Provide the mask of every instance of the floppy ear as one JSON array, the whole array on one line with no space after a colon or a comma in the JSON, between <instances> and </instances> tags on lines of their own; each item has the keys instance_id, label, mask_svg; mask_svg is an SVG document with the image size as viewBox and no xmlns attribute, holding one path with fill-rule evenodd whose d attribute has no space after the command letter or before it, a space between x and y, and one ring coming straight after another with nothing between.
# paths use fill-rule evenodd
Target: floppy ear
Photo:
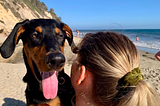
<instances>
[{"instance_id":1,"label":"floppy ear","mask_svg":"<svg viewBox=\"0 0 160 106\"><path fill-rule=\"evenodd\" d=\"M15 47L18 42L20 38L20 36L25 30L25 28L23 26L28 23L29 23L29 20L28 19L24 21L16 24L9 36L7 38L2 45L0 49L1 54L3 58L8 58L13 54Z\"/></svg>"},{"instance_id":2,"label":"floppy ear","mask_svg":"<svg viewBox=\"0 0 160 106\"><path fill-rule=\"evenodd\" d=\"M71 47L71 49L73 53L77 53L78 51L78 49L75 44L73 40L73 34L71 28L67 25L63 23L61 23L62 27L62 31L63 29L65 31L67 36L67 40L69 44Z\"/></svg>"}]
</instances>

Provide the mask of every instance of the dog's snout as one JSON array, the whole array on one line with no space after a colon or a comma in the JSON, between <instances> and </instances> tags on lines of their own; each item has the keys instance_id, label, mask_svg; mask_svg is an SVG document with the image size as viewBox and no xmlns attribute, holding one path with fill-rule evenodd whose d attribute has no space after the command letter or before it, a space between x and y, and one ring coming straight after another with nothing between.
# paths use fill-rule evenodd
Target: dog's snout
<instances>
[{"instance_id":1,"label":"dog's snout","mask_svg":"<svg viewBox=\"0 0 160 106\"><path fill-rule=\"evenodd\" d=\"M65 63L65 58L63 54L61 53L50 53L52 54L48 54L45 59L45 61L48 66L49 67L53 69L58 69L62 67Z\"/></svg>"}]
</instances>

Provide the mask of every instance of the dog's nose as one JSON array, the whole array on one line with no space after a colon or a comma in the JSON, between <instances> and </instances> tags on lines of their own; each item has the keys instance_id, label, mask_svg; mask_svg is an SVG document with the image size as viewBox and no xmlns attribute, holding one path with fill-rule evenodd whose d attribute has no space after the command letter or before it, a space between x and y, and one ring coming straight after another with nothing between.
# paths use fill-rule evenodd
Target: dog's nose
<instances>
[{"instance_id":1,"label":"dog's nose","mask_svg":"<svg viewBox=\"0 0 160 106\"><path fill-rule=\"evenodd\" d=\"M65 63L65 58L63 54L61 53L50 53L52 54L48 54L45 58L45 61L48 66L53 69L58 69L62 67Z\"/></svg>"}]
</instances>

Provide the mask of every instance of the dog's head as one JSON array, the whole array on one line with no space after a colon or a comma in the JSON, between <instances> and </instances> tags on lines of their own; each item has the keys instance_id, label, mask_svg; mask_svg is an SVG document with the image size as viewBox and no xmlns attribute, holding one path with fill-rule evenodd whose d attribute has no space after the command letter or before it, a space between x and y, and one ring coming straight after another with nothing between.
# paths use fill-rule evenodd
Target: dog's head
<instances>
[{"instance_id":1,"label":"dog's head","mask_svg":"<svg viewBox=\"0 0 160 106\"><path fill-rule=\"evenodd\" d=\"M59 21L51 19L36 19L32 20L26 20L20 23L17 23L11 33L2 45L0 49L2 57L7 58L8 58L13 54L14 50L20 39L22 40L24 48L24 54L27 60L27 64L28 64L33 74L39 82L42 82L42 87L44 95L47 99L53 99L57 93L58 87L57 88L58 84L57 76L58 72L62 70L64 67L65 62L64 51L65 40L66 38L73 52L76 53L76 46L74 45L72 32L69 26Z\"/></svg>"}]
</instances>

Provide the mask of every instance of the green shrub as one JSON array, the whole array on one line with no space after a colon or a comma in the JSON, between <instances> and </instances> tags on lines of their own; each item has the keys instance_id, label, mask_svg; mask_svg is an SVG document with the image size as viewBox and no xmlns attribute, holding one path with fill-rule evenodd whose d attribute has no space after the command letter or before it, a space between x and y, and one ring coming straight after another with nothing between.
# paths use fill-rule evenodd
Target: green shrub
<instances>
[{"instance_id":1,"label":"green shrub","mask_svg":"<svg viewBox=\"0 0 160 106\"><path fill-rule=\"evenodd\" d=\"M40 15L42 13L34 6L30 3L29 4L28 0L23 0L32 10L36 10Z\"/></svg>"},{"instance_id":2,"label":"green shrub","mask_svg":"<svg viewBox=\"0 0 160 106\"><path fill-rule=\"evenodd\" d=\"M1 23L5 24L4 21L0 20Z\"/></svg>"}]
</instances>

